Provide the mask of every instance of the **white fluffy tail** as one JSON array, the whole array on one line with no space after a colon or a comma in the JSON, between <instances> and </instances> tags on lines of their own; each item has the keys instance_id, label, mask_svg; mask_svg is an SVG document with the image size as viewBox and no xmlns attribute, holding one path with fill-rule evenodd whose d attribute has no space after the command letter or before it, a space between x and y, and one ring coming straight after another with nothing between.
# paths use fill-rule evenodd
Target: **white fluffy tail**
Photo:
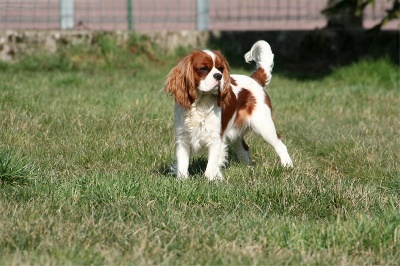
<instances>
[{"instance_id":1,"label":"white fluffy tail","mask_svg":"<svg viewBox=\"0 0 400 266\"><path fill-rule=\"evenodd\" d=\"M246 53L244 57L247 62L255 61L256 65L256 71L250 76L263 86L267 85L271 80L272 76L271 71L272 73L274 55L269 44L266 41L260 40L253 45L250 51Z\"/></svg>"}]
</instances>

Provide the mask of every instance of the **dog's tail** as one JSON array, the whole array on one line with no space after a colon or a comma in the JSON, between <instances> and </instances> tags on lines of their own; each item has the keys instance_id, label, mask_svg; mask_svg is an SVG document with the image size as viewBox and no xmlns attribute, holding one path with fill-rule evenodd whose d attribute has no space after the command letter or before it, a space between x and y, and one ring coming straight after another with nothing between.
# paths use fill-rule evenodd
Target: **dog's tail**
<instances>
[{"instance_id":1,"label":"dog's tail","mask_svg":"<svg viewBox=\"0 0 400 266\"><path fill-rule=\"evenodd\" d=\"M253 45L250 51L246 53L244 57L247 62L255 61L256 65L256 70L252 73L251 77L264 87L271 81L272 76L271 71L272 73L274 55L269 44L266 41L260 40Z\"/></svg>"}]
</instances>

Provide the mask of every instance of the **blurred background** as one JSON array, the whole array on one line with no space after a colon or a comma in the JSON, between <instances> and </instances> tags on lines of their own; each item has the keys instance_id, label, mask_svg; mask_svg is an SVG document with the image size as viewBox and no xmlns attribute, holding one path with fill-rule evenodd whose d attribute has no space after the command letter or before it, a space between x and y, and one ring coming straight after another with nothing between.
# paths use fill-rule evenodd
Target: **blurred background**
<instances>
[{"instance_id":1,"label":"blurred background","mask_svg":"<svg viewBox=\"0 0 400 266\"><path fill-rule=\"evenodd\" d=\"M173 51L179 48L201 48L222 49L232 64L242 65L242 58L237 56L244 53L256 40L263 39L270 43L279 61L275 67L283 66L291 72L328 73L337 66L345 65L365 57L370 58L386 57L398 65L399 61L399 32L400 0L212 0L16 0L0 0L0 61L12 61L25 54L33 54L39 51L54 53L65 47L80 45L103 45L103 50L110 45L102 43L104 38L99 38L99 34L111 35L120 46L123 42L130 54L137 55L141 53L149 54L150 48L144 48L133 41L137 36L142 35L147 39L147 46L154 45L165 51ZM158 58L155 54L150 58Z\"/></svg>"},{"instance_id":2,"label":"blurred background","mask_svg":"<svg viewBox=\"0 0 400 266\"><path fill-rule=\"evenodd\" d=\"M159 31L164 30L306 30L312 30L329 26L349 28L359 27L370 28L380 23L389 11L398 12L398 0L267 0L212 0L110 0L0 0L0 30L48 30L63 29L111 30ZM382 25L382 29L398 29L399 25L398 20L393 20Z\"/></svg>"}]
</instances>

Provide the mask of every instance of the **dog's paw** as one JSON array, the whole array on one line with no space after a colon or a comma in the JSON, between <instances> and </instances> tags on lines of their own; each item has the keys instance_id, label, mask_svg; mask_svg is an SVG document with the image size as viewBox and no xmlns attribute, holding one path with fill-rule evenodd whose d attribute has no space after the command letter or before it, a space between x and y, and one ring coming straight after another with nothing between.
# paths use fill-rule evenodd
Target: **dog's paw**
<instances>
[{"instance_id":1,"label":"dog's paw","mask_svg":"<svg viewBox=\"0 0 400 266\"><path fill-rule=\"evenodd\" d=\"M176 176L176 180L186 180L190 177L187 175L185 175L179 174L177 175Z\"/></svg>"},{"instance_id":2,"label":"dog's paw","mask_svg":"<svg viewBox=\"0 0 400 266\"><path fill-rule=\"evenodd\" d=\"M293 162L288 154L286 156L282 156L281 159L281 163L283 167L288 168L293 168Z\"/></svg>"},{"instance_id":3,"label":"dog's paw","mask_svg":"<svg viewBox=\"0 0 400 266\"><path fill-rule=\"evenodd\" d=\"M215 173L211 173L206 171L205 174L206 177L208 181L222 181L224 179L222 173L219 171L218 171Z\"/></svg>"}]
</instances>

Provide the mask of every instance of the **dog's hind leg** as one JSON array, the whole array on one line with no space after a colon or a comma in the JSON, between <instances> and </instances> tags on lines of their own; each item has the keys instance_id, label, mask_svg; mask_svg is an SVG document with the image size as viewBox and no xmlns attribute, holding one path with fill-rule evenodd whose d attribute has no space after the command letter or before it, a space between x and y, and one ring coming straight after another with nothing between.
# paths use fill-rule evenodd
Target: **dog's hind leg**
<instances>
[{"instance_id":1,"label":"dog's hind leg","mask_svg":"<svg viewBox=\"0 0 400 266\"><path fill-rule=\"evenodd\" d=\"M276 131L275 126L273 122L272 117L268 108L262 108L253 113L250 122L251 126L255 132L259 133L263 138L267 142L272 145L275 151L279 155L282 166L287 167L293 167L293 163L288 153L287 148L281 140Z\"/></svg>"}]
</instances>

